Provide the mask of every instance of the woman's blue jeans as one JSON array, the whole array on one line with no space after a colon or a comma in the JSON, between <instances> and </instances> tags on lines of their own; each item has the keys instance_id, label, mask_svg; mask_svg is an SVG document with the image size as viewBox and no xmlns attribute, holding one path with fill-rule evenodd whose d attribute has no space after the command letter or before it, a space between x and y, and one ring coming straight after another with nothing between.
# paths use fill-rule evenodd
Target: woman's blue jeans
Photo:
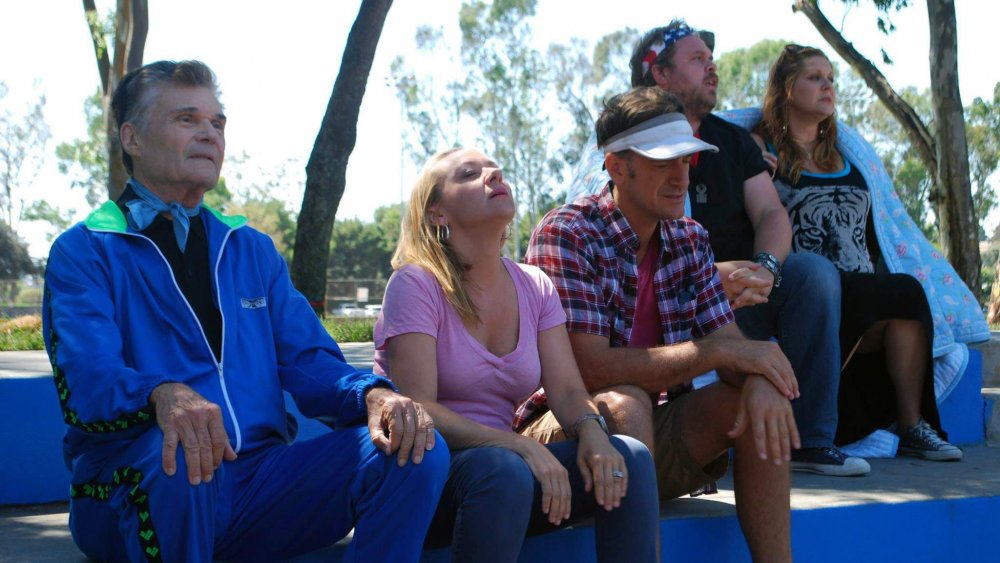
<instances>
[{"instance_id":1,"label":"woman's blue jeans","mask_svg":"<svg viewBox=\"0 0 1000 563\"><path fill-rule=\"evenodd\" d=\"M547 532L555 529L541 510L541 487L522 458L511 450L496 446L453 450L449 476L427 537L426 547L442 547L452 545L452 562L513 562L517 560L525 536ZM550 451L568 471L572 495L570 518L558 527L563 527L591 516L595 517L595 536L598 561L655 561L659 518L659 506L654 466L648 450L638 441L625 436L612 436L612 443L624 457L629 475L628 490L619 507L609 512L598 506L592 492L585 492L583 478L576 464L577 440L547 444Z\"/></svg>"}]
</instances>

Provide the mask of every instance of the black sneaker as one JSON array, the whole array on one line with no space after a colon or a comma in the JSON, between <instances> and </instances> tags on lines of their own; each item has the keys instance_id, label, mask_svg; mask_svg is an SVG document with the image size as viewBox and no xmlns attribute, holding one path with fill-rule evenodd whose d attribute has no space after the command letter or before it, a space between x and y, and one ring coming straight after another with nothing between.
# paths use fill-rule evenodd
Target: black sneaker
<instances>
[{"instance_id":1,"label":"black sneaker","mask_svg":"<svg viewBox=\"0 0 1000 563\"><path fill-rule=\"evenodd\" d=\"M791 470L831 476L857 476L864 475L870 472L870 465L862 458L848 456L835 447L824 447L820 448L803 448L792 451Z\"/></svg>"},{"instance_id":2,"label":"black sneaker","mask_svg":"<svg viewBox=\"0 0 1000 563\"><path fill-rule=\"evenodd\" d=\"M916 425L901 433L898 454L926 459L934 461L960 461L963 457L962 450L941 438L931 426L921 419Z\"/></svg>"}]
</instances>

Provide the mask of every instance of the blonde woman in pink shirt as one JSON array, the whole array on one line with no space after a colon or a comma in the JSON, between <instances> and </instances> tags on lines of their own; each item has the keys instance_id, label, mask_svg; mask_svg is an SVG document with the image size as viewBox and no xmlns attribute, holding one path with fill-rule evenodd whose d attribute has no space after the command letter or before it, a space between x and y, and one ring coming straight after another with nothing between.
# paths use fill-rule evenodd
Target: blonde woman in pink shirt
<instances>
[{"instance_id":1,"label":"blonde woman in pink shirt","mask_svg":"<svg viewBox=\"0 0 1000 563\"><path fill-rule=\"evenodd\" d=\"M515 201L498 165L476 150L453 148L429 159L412 193L381 314L375 328L376 372L390 377L400 391L423 404L453 453L449 476L426 541L427 548L451 545L453 561L515 562L525 536L542 533L594 515L598 561L658 561L658 505L654 469L649 452L639 441L623 436L611 436L583 384L570 345L559 295L547 276L535 267L515 263L501 256L505 230L515 215ZM547 389L550 409L574 440L545 446L510 429L516 406L542 384Z\"/></svg>"}]
</instances>

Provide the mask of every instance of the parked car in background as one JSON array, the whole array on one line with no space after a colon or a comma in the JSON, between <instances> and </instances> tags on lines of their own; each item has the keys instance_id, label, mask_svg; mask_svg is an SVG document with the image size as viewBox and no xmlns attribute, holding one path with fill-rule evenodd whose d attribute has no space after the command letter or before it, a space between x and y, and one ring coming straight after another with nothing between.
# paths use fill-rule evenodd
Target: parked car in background
<instances>
[{"instance_id":1,"label":"parked car in background","mask_svg":"<svg viewBox=\"0 0 1000 563\"><path fill-rule=\"evenodd\" d=\"M336 307L332 313L334 317L351 318L362 318L366 317L366 310L352 304L344 304Z\"/></svg>"},{"instance_id":2,"label":"parked car in background","mask_svg":"<svg viewBox=\"0 0 1000 563\"><path fill-rule=\"evenodd\" d=\"M365 316L371 318L377 318L382 310L382 304L369 304L364 307Z\"/></svg>"}]
</instances>

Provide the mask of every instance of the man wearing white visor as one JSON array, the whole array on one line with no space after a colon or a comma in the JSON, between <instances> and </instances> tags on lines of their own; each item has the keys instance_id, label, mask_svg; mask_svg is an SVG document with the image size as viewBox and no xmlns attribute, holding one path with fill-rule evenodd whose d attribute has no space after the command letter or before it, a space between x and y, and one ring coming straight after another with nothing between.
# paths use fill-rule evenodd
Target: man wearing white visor
<instances>
[{"instance_id":1,"label":"man wearing white visor","mask_svg":"<svg viewBox=\"0 0 1000 563\"><path fill-rule=\"evenodd\" d=\"M682 19L646 32L637 42L630 61L632 86L658 87L677 96L685 108L686 117L699 138L720 148L718 153L695 154L690 163L690 215L708 231L719 274L741 331L754 340L777 338L800 383L801 396L792 403L803 446L792 454L792 470L835 476L864 475L871 467L863 458L849 456L836 447L841 357L839 329L841 300L839 273L830 261L813 253L791 253L791 229L788 217L771 180L768 167L748 131L711 113L717 102L718 73L713 57L714 35L690 28ZM587 150L569 187L567 201L602 190L609 176L602 170L605 158L599 150Z\"/></svg>"},{"instance_id":2,"label":"man wearing white visor","mask_svg":"<svg viewBox=\"0 0 1000 563\"><path fill-rule=\"evenodd\" d=\"M548 212L533 233L525 261L541 268L554 282L566 311L571 343L584 380L610 425L645 442L655 458L660 498L667 499L712 488L728 467L728 448L735 447L734 468L738 515L754 561L790 561L789 464L791 450L801 445L790 403L799 391L790 363L775 343L745 339L734 322L734 316L715 267L707 231L684 214L690 159L700 151L718 152L718 148L695 137L677 98L657 87L637 88L609 99L595 126L610 181L597 193ZM519 410L519 431L547 442L564 438L557 421L543 407L544 395L537 394ZM714 368L723 380L694 391L691 379Z\"/></svg>"}]
</instances>

